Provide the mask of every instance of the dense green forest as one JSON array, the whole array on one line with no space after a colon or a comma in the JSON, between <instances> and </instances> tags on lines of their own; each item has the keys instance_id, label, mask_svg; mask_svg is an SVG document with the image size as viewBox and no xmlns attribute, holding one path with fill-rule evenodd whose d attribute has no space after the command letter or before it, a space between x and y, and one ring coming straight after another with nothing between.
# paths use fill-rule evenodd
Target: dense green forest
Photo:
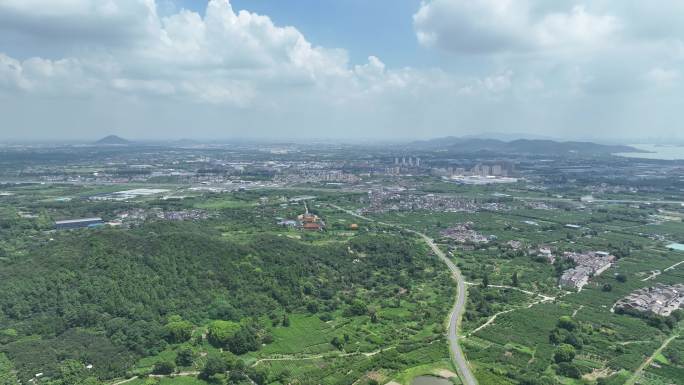
<instances>
[{"instance_id":1,"label":"dense green forest","mask_svg":"<svg viewBox=\"0 0 684 385\"><path fill-rule=\"evenodd\" d=\"M325 314L341 309L350 316L369 312L364 299L393 297L398 286L411 288L407 272L420 275L421 267L414 261L424 253L409 236L362 234L345 243L313 244L274 234L257 235L245 242L227 241L217 230L194 223L165 223L159 222L128 230L106 229L60 233L52 241L30 246L28 256L6 258L0 273L0 351L0 367L13 364L24 381L37 373L59 378L68 359L93 364L93 375L102 379L124 376L138 358L159 353L170 343L189 338L193 325L210 324L208 341L239 354L258 349L261 343L272 341L261 319L285 320L289 312L302 311ZM235 327L239 333L229 333L230 337L222 341L220 326ZM226 321L219 326L211 320Z\"/></svg>"}]
</instances>

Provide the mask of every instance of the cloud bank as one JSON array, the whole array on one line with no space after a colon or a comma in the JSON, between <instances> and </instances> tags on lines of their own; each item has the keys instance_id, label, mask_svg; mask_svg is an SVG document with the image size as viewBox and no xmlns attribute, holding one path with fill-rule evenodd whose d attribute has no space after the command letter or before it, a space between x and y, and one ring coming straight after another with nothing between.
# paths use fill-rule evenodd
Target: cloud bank
<instances>
[{"instance_id":1,"label":"cloud bank","mask_svg":"<svg viewBox=\"0 0 684 385\"><path fill-rule=\"evenodd\" d=\"M675 2L659 2L659 7L635 1L600 0L592 2L524 0L435 0L423 2L412 18L417 40L426 54L438 56L437 66L390 68L373 55L364 63L351 63L345 49L315 46L294 26L278 26L267 16L233 8L229 0L210 0L202 14L186 9L162 15L154 0L6 0L0 3L0 112L4 117L0 130L4 138L94 137L110 132L139 137L424 137L507 130L568 137L637 135L647 127L655 134L666 136L680 133L677 111L683 95L681 70L684 59L684 29L678 21L684 16L684 7Z\"/></svg>"}]
</instances>

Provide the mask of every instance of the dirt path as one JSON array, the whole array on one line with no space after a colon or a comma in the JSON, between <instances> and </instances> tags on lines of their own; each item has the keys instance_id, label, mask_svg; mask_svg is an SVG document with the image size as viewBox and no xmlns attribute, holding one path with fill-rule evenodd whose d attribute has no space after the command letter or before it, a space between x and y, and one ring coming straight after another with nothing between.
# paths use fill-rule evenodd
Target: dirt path
<instances>
[{"instance_id":1,"label":"dirt path","mask_svg":"<svg viewBox=\"0 0 684 385\"><path fill-rule=\"evenodd\" d=\"M671 342L680 335L676 333L663 342L663 344L650 356L641 364L633 374L625 383L625 385L634 385L641 375L644 369L648 367L652 363L656 356L658 356Z\"/></svg>"},{"instance_id":2,"label":"dirt path","mask_svg":"<svg viewBox=\"0 0 684 385\"><path fill-rule=\"evenodd\" d=\"M666 272L673 269L682 264L684 264L684 261L681 261L669 267L664 269L665 273Z\"/></svg>"},{"instance_id":3,"label":"dirt path","mask_svg":"<svg viewBox=\"0 0 684 385\"><path fill-rule=\"evenodd\" d=\"M644 282L655 278L664 272L666 272L674 269L678 266L682 264L684 264L684 260L674 264L673 265L666 268L661 272L660 270L654 270L650 272L650 275L640 281Z\"/></svg>"},{"instance_id":4,"label":"dirt path","mask_svg":"<svg viewBox=\"0 0 684 385\"><path fill-rule=\"evenodd\" d=\"M574 310L571 316L572 318L576 317L577 313L583 309L584 307L584 305L580 305L580 307Z\"/></svg>"},{"instance_id":5,"label":"dirt path","mask_svg":"<svg viewBox=\"0 0 684 385\"><path fill-rule=\"evenodd\" d=\"M116 382L110 385L120 385L125 384L139 378L136 376L134 377Z\"/></svg>"},{"instance_id":6,"label":"dirt path","mask_svg":"<svg viewBox=\"0 0 684 385\"><path fill-rule=\"evenodd\" d=\"M287 361L310 360L321 359L326 358L345 357L349 357L353 356L362 355L366 357L371 357L380 353L384 351L395 349L395 347L389 347L389 348L377 350L372 352L356 352L337 354L324 354L304 356L285 355L277 357L269 358L264 358L256 360L251 366L253 367L257 366L261 363L265 362L280 361Z\"/></svg>"},{"instance_id":7,"label":"dirt path","mask_svg":"<svg viewBox=\"0 0 684 385\"><path fill-rule=\"evenodd\" d=\"M650 275L640 281L644 282L655 278L657 277L657 276L661 274L661 272L659 270L655 270L650 272Z\"/></svg>"},{"instance_id":8,"label":"dirt path","mask_svg":"<svg viewBox=\"0 0 684 385\"><path fill-rule=\"evenodd\" d=\"M174 373L169 375L156 375L152 374L147 377L153 378L163 378L184 377L195 376L199 375L200 371L189 371L185 372ZM110 385L122 385L135 380L139 378L138 375L130 378L113 383Z\"/></svg>"}]
</instances>

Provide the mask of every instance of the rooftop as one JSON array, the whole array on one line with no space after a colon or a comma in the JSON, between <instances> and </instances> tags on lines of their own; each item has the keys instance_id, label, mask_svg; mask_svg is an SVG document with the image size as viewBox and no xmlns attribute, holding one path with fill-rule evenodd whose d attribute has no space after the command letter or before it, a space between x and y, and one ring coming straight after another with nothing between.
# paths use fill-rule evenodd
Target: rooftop
<instances>
[{"instance_id":1,"label":"rooftop","mask_svg":"<svg viewBox=\"0 0 684 385\"><path fill-rule=\"evenodd\" d=\"M102 221L102 218L98 217L93 217L89 218L73 219L68 220L56 221L55 223L59 225L64 224L78 223L85 222Z\"/></svg>"}]
</instances>

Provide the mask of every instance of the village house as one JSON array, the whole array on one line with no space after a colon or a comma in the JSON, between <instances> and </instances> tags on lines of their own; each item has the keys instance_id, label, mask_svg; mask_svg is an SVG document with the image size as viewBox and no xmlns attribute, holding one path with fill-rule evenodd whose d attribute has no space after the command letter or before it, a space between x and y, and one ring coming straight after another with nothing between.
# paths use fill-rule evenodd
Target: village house
<instances>
[{"instance_id":1,"label":"village house","mask_svg":"<svg viewBox=\"0 0 684 385\"><path fill-rule=\"evenodd\" d=\"M669 286L661 284L654 285L656 286L639 289L631 293L617 302L615 307L619 309L630 310L634 310L640 312L653 313L662 316L669 316L675 311L684 306L684 284L680 284Z\"/></svg>"},{"instance_id":2,"label":"village house","mask_svg":"<svg viewBox=\"0 0 684 385\"><path fill-rule=\"evenodd\" d=\"M605 252L596 251L584 253L568 252L564 253L562 258L574 261L577 266L564 272L561 277L559 283L561 287L567 287L575 289L579 292L588 283L590 278L594 276L598 276L611 267L616 257Z\"/></svg>"}]
</instances>

